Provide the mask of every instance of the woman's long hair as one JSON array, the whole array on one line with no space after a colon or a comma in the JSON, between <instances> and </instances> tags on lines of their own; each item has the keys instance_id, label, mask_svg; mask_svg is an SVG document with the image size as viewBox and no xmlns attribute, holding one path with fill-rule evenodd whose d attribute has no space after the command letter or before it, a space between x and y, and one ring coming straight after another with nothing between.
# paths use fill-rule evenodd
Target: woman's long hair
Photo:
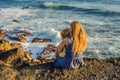
<instances>
[{"instance_id":1,"label":"woman's long hair","mask_svg":"<svg viewBox=\"0 0 120 80\"><path fill-rule=\"evenodd\" d=\"M73 41L72 52L74 53L81 52L85 52L87 45L87 35L84 29L81 24L77 21L73 21L71 24L71 28L70 26L71 30L71 34L70 32L72 39L73 37Z\"/></svg>"}]
</instances>

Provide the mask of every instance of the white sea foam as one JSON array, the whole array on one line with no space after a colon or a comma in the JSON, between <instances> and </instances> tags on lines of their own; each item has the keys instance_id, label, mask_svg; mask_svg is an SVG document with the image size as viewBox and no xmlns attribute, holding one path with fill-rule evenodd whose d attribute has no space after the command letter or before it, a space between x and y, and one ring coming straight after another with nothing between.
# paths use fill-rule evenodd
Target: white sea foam
<instances>
[{"instance_id":1,"label":"white sea foam","mask_svg":"<svg viewBox=\"0 0 120 80\"><path fill-rule=\"evenodd\" d=\"M57 38L61 38L60 32L54 29L51 29L51 31L57 33Z\"/></svg>"}]
</instances>

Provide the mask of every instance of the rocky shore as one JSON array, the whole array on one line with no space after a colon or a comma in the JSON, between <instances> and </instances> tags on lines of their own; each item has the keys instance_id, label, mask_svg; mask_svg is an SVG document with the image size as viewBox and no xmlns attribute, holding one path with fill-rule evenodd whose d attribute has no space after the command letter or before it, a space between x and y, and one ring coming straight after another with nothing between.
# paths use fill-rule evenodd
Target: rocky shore
<instances>
[{"instance_id":1,"label":"rocky shore","mask_svg":"<svg viewBox=\"0 0 120 80\"><path fill-rule=\"evenodd\" d=\"M17 43L9 43L9 41L3 39L4 37L8 35L5 31L1 30L0 31L0 36L1 34L0 41L0 80L120 80L120 58L111 58L103 60L99 60L95 59L85 58L84 60L87 65L87 66L80 67L77 69L60 69L53 66L53 62L49 60L43 60L37 61L32 59L29 52L25 52L22 47L21 44ZM16 36L21 36L23 37L32 35L29 33L23 34L23 32L22 32L18 34L21 34ZM35 42L37 41L41 42L42 41L52 41L49 39L46 40L42 39L38 39L38 37L36 41L34 38ZM23 42L26 41L25 39ZM19 38L22 39L24 38ZM23 40L18 40L21 41Z\"/></svg>"},{"instance_id":2,"label":"rocky shore","mask_svg":"<svg viewBox=\"0 0 120 80\"><path fill-rule=\"evenodd\" d=\"M55 68L51 62L42 64L34 65L33 66L25 65L18 68L13 68L4 66L0 66L0 80L120 80L120 59L118 58L114 59L99 60L95 59L85 59L85 61L87 65L88 66L81 67L77 69L63 69Z\"/></svg>"}]
</instances>

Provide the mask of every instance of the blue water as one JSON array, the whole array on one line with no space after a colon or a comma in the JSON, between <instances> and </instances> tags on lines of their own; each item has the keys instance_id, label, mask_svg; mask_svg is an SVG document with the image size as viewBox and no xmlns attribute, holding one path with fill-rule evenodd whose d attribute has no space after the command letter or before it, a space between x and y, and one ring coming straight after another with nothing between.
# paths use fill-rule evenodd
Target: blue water
<instances>
[{"instance_id":1,"label":"blue water","mask_svg":"<svg viewBox=\"0 0 120 80\"><path fill-rule=\"evenodd\" d=\"M72 21L77 20L81 23L86 30L86 31L88 35L88 47L85 54L85 57L95 58L102 59L113 57L120 57L120 0L0 0L0 28L5 30L9 32L10 33L14 33L21 30L23 31L27 31L33 34L29 39L29 43L32 38L37 37L48 38L52 39L53 42L58 42L60 39L58 34L63 28L68 27ZM15 19L18 20L20 24L18 24L11 22ZM24 7L30 7L27 9L21 9Z\"/></svg>"}]
</instances>

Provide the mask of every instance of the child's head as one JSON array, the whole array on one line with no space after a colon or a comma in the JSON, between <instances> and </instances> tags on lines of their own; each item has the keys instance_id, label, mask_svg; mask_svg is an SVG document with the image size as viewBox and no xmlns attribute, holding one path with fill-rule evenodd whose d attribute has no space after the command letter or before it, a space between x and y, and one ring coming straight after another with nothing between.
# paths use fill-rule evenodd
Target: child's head
<instances>
[{"instance_id":1,"label":"child's head","mask_svg":"<svg viewBox=\"0 0 120 80\"><path fill-rule=\"evenodd\" d=\"M63 39L70 36L70 29L68 28L66 28L61 31L61 35L62 39Z\"/></svg>"}]
</instances>

